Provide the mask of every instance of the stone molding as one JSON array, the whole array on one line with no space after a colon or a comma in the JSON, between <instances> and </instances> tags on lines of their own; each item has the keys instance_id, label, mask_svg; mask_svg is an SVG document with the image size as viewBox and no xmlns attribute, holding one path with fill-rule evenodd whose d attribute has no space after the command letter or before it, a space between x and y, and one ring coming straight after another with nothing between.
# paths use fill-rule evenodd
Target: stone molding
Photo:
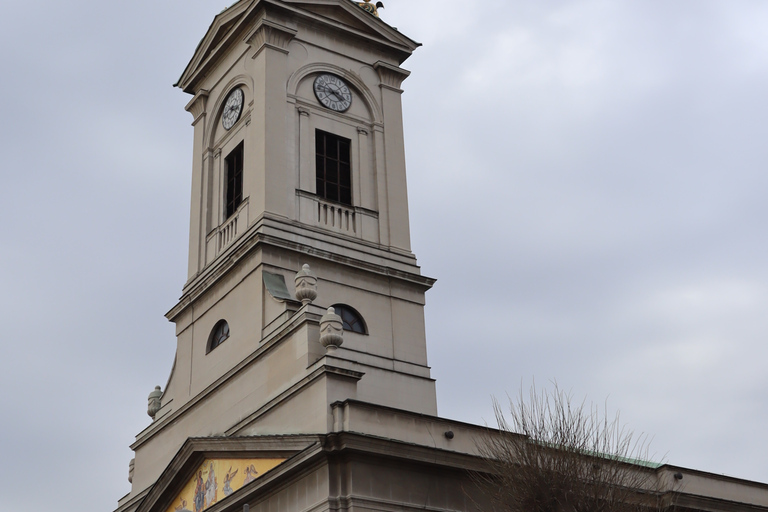
<instances>
[{"instance_id":1,"label":"stone molding","mask_svg":"<svg viewBox=\"0 0 768 512\"><path fill-rule=\"evenodd\" d=\"M209 91L202 89L197 92L187 105L186 104L185 109L193 115L193 126L205 113L206 105L209 94Z\"/></svg>"},{"instance_id":2,"label":"stone molding","mask_svg":"<svg viewBox=\"0 0 768 512\"><path fill-rule=\"evenodd\" d=\"M361 121L372 121L373 125L383 123L383 112L373 93L362 79L355 73L341 67L328 63L314 62L305 65L293 72L288 80L287 87L288 98L298 99L298 88L300 84L304 79L312 74L326 72L332 73L342 78L355 88L356 92L360 94L362 100L370 114L369 118Z\"/></svg>"},{"instance_id":3,"label":"stone molding","mask_svg":"<svg viewBox=\"0 0 768 512\"><path fill-rule=\"evenodd\" d=\"M382 61L377 61L373 66L379 76L380 82L380 87L388 88L397 92L403 92L400 88L403 81L410 75L410 71L404 69L387 63Z\"/></svg>"},{"instance_id":4,"label":"stone molding","mask_svg":"<svg viewBox=\"0 0 768 512\"><path fill-rule=\"evenodd\" d=\"M292 385L287 389L270 400L261 407L225 431L225 435L230 436L242 436L242 432L255 422L260 418L282 403L286 402L306 389L322 377L332 375L339 378L348 379L353 382L360 381L366 373L322 364L300 380Z\"/></svg>"},{"instance_id":5,"label":"stone molding","mask_svg":"<svg viewBox=\"0 0 768 512\"><path fill-rule=\"evenodd\" d=\"M337 233L330 234L327 230L306 225L297 226L283 218L264 213L250 225L237 242L228 247L215 261L193 277L185 284L182 296L174 307L166 313L166 318L172 321L180 315L214 283L218 281L240 260L256 249L260 244L292 250L304 254L312 253L317 257L333 261L358 269L367 271L406 282L426 290L432 287L436 280L408 270L402 267L417 269L415 256L411 253L350 237L342 237ZM343 243L344 249L348 249L351 254L345 257L317 246L331 240ZM297 236L295 241L263 232L272 228L288 231ZM364 253L373 255L379 263L356 256ZM315 197L317 196L300 190L296 193Z\"/></svg>"},{"instance_id":6,"label":"stone molding","mask_svg":"<svg viewBox=\"0 0 768 512\"><path fill-rule=\"evenodd\" d=\"M214 392L260 358L264 353L291 336L303 325L308 322L318 324L324 309L313 305L304 306L285 322L283 326L277 329L259 342L259 347L226 373L207 386L179 408L162 417L160 421L154 422L136 436L136 441L129 447L135 451L158 432L173 424L175 420L184 415L210 396Z\"/></svg>"},{"instance_id":7,"label":"stone molding","mask_svg":"<svg viewBox=\"0 0 768 512\"><path fill-rule=\"evenodd\" d=\"M285 457L289 459L273 471L268 472L247 488L247 494L238 493L240 501L234 497L226 503L226 507L237 511L242 505L241 501L255 491L280 485L285 479L287 474L291 474L323 454L324 435L299 435L287 436L275 435L258 439L211 437L207 438L188 438L158 480L145 491L145 496L134 511L139 512L147 512L157 508L158 502L164 503L170 500L180 489L179 483L184 481L178 475L187 475L210 454L235 457L244 453L272 457L276 456ZM212 507L211 510L223 510L222 507Z\"/></svg>"},{"instance_id":8,"label":"stone molding","mask_svg":"<svg viewBox=\"0 0 768 512\"><path fill-rule=\"evenodd\" d=\"M255 28L245 37L245 42L250 45L256 50L253 56L254 59L260 54L264 47L272 48L283 53L288 54L288 45L297 33L297 30L287 27L266 19L262 19L257 24Z\"/></svg>"}]
</instances>

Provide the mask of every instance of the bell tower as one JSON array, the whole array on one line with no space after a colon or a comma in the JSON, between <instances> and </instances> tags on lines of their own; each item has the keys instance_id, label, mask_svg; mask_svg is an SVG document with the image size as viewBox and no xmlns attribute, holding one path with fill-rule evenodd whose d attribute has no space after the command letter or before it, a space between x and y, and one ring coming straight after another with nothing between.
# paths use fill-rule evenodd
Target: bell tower
<instances>
[{"instance_id":1,"label":"bell tower","mask_svg":"<svg viewBox=\"0 0 768 512\"><path fill-rule=\"evenodd\" d=\"M168 384L150 395L151 425L136 437L131 492L122 502L125 508L150 488L189 438L326 434L346 421L336 404L349 400L415 413L437 415L435 387L427 362L423 308L424 296L435 280L421 275L410 242L400 85L410 73L399 66L419 45L382 21L371 4L339 0L241 0L216 16L176 85L192 97L186 108L192 114L194 131L188 274L180 300L165 316L176 325L177 351Z\"/></svg>"}]
</instances>

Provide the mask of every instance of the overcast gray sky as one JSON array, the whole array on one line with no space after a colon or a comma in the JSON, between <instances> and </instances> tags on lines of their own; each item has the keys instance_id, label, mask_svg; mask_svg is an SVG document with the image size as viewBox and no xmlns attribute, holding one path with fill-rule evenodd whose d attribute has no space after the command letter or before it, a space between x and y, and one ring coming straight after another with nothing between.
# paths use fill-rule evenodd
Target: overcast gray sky
<instances>
[{"instance_id":1,"label":"overcast gray sky","mask_svg":"<svg viewBox=\"0 0 768 512\"><path fill-rule=\"evenodd\" d=\"M653 435L652 452L674 464L768 482L768 371L768 241L766 237L768 174L768 3L758 0L603 0L471 2L456 0L388 0L381 17L425 46L403 65L414 73L403 85L413 247L425 274L438 278L426 308L430 360L442 416L477 423L492 421L491 397L517 393L521 384L557 382L576 396L610 404L633 430ZM173 328L162 315L175 304L185 280L192 141L187 95L172 87L213 17L229 0L179 0L112 2L42 0L4 4L0 21L0 146L2 157L0 271L0 318L3 328L0 367L0 492L3 510L110 511L128 490L127 471L133 437L148 424L145 396L170 373L175 347Z\"/></svg>"}]
</instances>

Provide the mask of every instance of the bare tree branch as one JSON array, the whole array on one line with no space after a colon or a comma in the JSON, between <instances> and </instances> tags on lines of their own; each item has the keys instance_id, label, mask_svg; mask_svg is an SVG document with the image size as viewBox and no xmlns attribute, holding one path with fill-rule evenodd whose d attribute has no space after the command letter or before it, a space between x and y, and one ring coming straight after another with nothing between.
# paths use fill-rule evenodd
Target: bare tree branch
<instances>
[{"instance_id":1,"label":"bare tree branch","mask_svg":"<svg viewBox=\"0 0 768 512\"><path fill-rule=\"evenodd\" d=\"M655 468L660 465L648 462L648 438L643 435L637 437L620 422L619 414L609 418L606 407L601 411L597 406L583 402L574 405L571 395L562 391L554 384L553 392L539 391L533 385L526 400L522 392L517 400L509 400L510 412L506 416L499 403L494 399L494 410L499 430L484 437L478 447L487 464L486 470L475 474L476 483L487 493L495 510L510 512L630 512L659 510L660 504Z\"/></svg>"}]
</instances>

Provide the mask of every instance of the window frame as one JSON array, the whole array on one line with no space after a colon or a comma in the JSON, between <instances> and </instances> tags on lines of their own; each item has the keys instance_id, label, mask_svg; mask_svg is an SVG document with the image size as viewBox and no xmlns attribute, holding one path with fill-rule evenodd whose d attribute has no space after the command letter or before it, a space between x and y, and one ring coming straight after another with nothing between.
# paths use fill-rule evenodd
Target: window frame
<instances>
[{"instance_id":1,"label":"window frame","mask_svg":"<svg viewBox=\"0 0 768 512\"><path fill-rule=\"evenodd\" d=\"M368 330L367 325L362 315L354 308L346 304L338 303L331 306L334 308L335 314L339 315L342 319L343 327L344 331L351 332L359 334L368 335ZM350 324L344 313L353 316L355 319L355 325L359 325L361 330L356 330L353 328L353 324ZM346 328L348 324L351 328Z\"/></svg>"},{"instance_id":2,"label":"window frame","mask_svg":"<svg viewBox=\"0 0 768 512\"><path fill-rule=\"evenodd\" d=\"M225 319L220 319L214 326L208 338L206 349L206 355L221 345L230 338L231 332L228 324ZM223 330L225 329L224 336L220 337L218 334L220 329Z\"/></svg>"},{"instance_id":3,"label":"window frame","mask_svg":"<svg viewBox=\"0 0 768 512\"><path fill-rule=\"evenodd\" d=\"M315 193L324 200L349 206L353 206L352 187L352 140L342 136L316 128L315 133Z\"/></svg>"},{"instance_id":4,"label":"window frame","mask_svg":"<svg viewBox=\"0 0 768 512\"><path fill-rule=\"evenodd\" d=\"M224 160L224 189L223 198L224 206L223 211L225 220L229 218L236 213L238 209L243 202L243 184L244 162L244 141L240 141L233 150L228 153Z\"/></svg>"}]
</instances>

